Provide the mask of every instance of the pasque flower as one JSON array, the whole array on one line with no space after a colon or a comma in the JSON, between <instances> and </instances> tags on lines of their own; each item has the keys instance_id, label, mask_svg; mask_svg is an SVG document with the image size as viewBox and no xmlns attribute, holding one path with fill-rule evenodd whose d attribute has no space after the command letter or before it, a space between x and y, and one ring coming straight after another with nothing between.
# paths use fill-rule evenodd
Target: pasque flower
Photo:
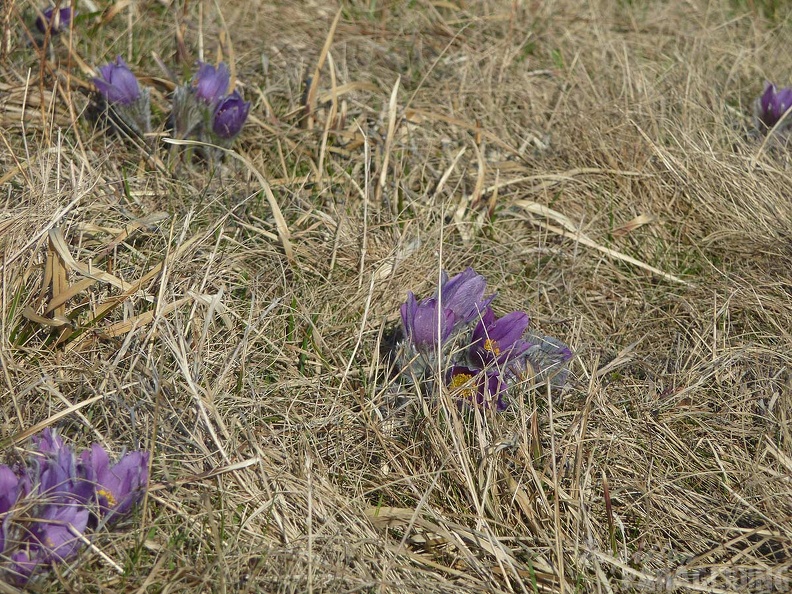
<instances>
[{"instance_id":1,"label":"pasque flower","mask_svg":"<svg viewBox=\"0 0 792 594\"><path fill-rule=\"evenodd\" d=\"M466 403L489 406L494 403L498 410L503 410L508 406L503 398L507 392L507 386L497 371L485 371L457 365L450 368L447 379L446 384L451 393Z\"/></svg>"},{"instance_id":2,"label":"pasque flower","mask_svg":"<svg viewBox=\"0 0 792 594\"><path fill-rule=\"evenodd\" d=\"M33 448L27 465L0 466L0 579L23 586L37 572L46 569L54 563L67 561L78 552L85 540L84 534L93 516L95 523L100 516L112 520L128 512L141 497L148 483L148 452L131 451L114 464L110 463L109 455L100 445L94 445L77 457L71 447L53 430L48 428L32 438Z\"/></svg>"},{"instance_id":3,"label":"pasque flower","mask_svg":"<svg viewBox=\"0 0 792 594\"><path fill-rule=\"evenodd\" d=\"M83 543L80 537L86 530L89 518L89 510L81 505L65 501L56 501L41 507L36 520L31 523L25 532L25 537L19 548L10 555L10 563L6 565L10 581L23 586L39 566L55 562L64 562L77 553Z\"/></svg>"},{"instance_id":4,"label":"pasque flower","mask_svg":"<svg viewBox=\"0 0 792 594\"><path fill-rule=\"evenodd\" d=\"M129 106L138 100L141 95L140 87L137 79L123 59L119 55L115 62L107 64L99 68L100 77L95 77L93 81L98 90L109 104L115 104Z\"/></svg>"},{"instance_id":5,"label":"pasque flower","mask_svg":"<svg viewBox=\"0 0 792 594\"><path fill-rule=\"evenodd\" d=\"M30 543L37 556L47 561L62 561L68 559L82 546L82 542L78 535L85 532L90 514L87 507L68 501L59 501L44 506L37 519L30 527Z\"/></svg>"},{"instance_id":6,"label":"pasque flower","mask_svg":"<svg viewBox=\"0 0 792 594\"><path fill-rule=\"evenodd\" d=\"M128 453L116 463L111 466L108 453L98 444L94 444L91 449L85 451L81 454L80 461L88 480L92 482L95 488L95 497L102 514L111 514L115 517L127 513L134 504L138 502L148 481L148 452L137 451Z\"/></svg>"},{"instance_id":7,"label":"pasque flower","mask_svg":"<svg viewBox=\"0 0 792 594\"><path fill-rule=\"evenodd\" d=\"M754 107L755 116L759 123L759 127L762 131L766 131L774 127L784 115L787 110L792 106L792 88L787 88L777 89L774 84L767 82L763 93L756 101ZM787 123L792 127L792 117L788 117ZM786 127L787 124L782 124Z\"/></svg>"},{"instance_id":8,"label":"pasque flower","mask_svg":"<svg viewBox=\"0 0 792 594\"><path fill-rule=\"evenodd\" d=\"M216 68L210 64L206 63L200 62L198 71L194 76L192 80L192 87L197 98L207 104L214 105L225 95L228 89L230 81L230 73L228 68L223 61Z\"/></svg>"},{"instance_id":9,"label":"pasque flower","mask_svg":"<svg viewBox=\"0 0 792 594\"><path fill-rule=\"evenodd\" d=\"M232 94L220 100L215 108L212 118L212 132L221 139L226 141L234 139L240 132L247 118L251 104L245 101L236 89Z\"/></svg>"},{"instance_id":10,"label":"pasque flower","mask_svg":"<svg viewBox=\"0 0 792 594\"><path fill-rule=\"evenodd\" d=\"M39 450L42 454L38 458L38 493L47 501L55 500L65 502L84 504L91 498L93 487L78 470L76 456L70 447L65 444L59 436L48 428L37 441Z\"/></svg>"},{"instance_id":11,"label":"pasque flower","mask_svg":"<svg viewBox=\"0 0 792 594\"><path fill-rule=\"evenodd\" d=\"M20 498L26 495L30 488L30 481L27 474L19 475L6 465L2 464L0 467L0 555L4 552L8 522L10 515L9 513Z\"/></svg>"},{"instance_id":12,"label":"pasque flower","mask_svg":"<svg viewBox=\"0 0 792 594\"><path fill-rule=\"evenodd\" d=\"M52 36L68 29L73 18L74 14L70 7L61 8L57 10L53 7L49 7L41 11L41 15L37 17L35 24L37 29L43 34L49 32Z\"/></svg>"},{"instance_id":13,"label":"pasque flower","mask_svg":"<svg viewBox=\"0 0 792 594\"><path fill-rule=\"evenodd\" d=\"M542 383L555 387L564 386L568 373L567 365L573 353L562 341L528 332L530 319L525 312L515 311L498 318L490 306L495 295L485 297L486 280L470 268L450 278L443 272L439 288L433 296L419 301L410 291L400 310L405 341L397 345L395 361L404 382L418 385L425 395L441 387L460 401L474 405L495 406L499 411L508 407L508 390L517 384L537 386ZM432 356L438 352L443 353L440 360Z\"/></svg>"},{"instance_id":14,"label":"pasque flower","mask_svg":"<svg viewBox=\"0 0 792 594\"><path fill-rule=\"evenodd\" d=\"M495 365L502 366L509 360L519 356L527 350L529 345L520 339L529 325L529 316L523 312L518 311L512 312L498 319L491 308L487 307L473 331L472 336L472 342L469 348L469 358L473 364L487 367Z\"/></svg>"},{"instance_id":15,"label":"pasque flower","mask_svg":"<svg viewBox=\"0 0 792 594\"><path fill-rule=\"evenodd\" d=\"M486 289L486 280L469 266L466 270L450 278L443 272L443 279L439 291L440 301L443 308L451 309L455 317L454 324L465 324L479 317L495 296L494 294L484 300L484 293Z\"/></svg>"},{"instance_id":16,"label":"pasque flower","mask_svg":"<svg viewBox=\"0 0 792 594\"><path fill-rule=\"evenodd\" d=\"M3 517L16 503L18 499L29 491L30 487L30 482L29 477L25 474L20 476L16 473L8 466L4 464L0 464L0 521L2 521ZM2 552L2 546L0 546L0 552Z\"/></svg>"},{"instance_id":17,"label":"pasque flower","mask_svg":"<svg viewBox=\"0 0 792 594\"><path fill-rule=\"evenodd\" d=\"M64 447L64 443L62 439L57 433L49 427L46 427L41 433L34 435L31 439L38 452L44 455L55 455Z\"/></svg>"},{"instance_id":18,"label":"pasque flower","mask_svg":"<svg viewBox=\"0 0 792 594\"><path fill-rule=\"evenodd\" d=\"M407 300L401 307L401 315L403 327L406 335L412 344L419 352L430 353L437 349L438 345L442 345L449 337L453 331L455 316L451 309L440 307L436 298L430 298L418 301L412 292L408 292Z\"/></svg>"}]
</instances>

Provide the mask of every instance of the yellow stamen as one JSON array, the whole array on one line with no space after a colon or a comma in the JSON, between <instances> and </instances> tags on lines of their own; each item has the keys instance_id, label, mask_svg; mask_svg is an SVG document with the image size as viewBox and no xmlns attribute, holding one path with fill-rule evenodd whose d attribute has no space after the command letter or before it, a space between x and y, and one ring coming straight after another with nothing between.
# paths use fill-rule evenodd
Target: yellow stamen
<instances>
[{"instance_id":1,"label":"yellow stamen","mask_svg":"<svg viewBox=\"0 0 792 594\"><path fill-rule=\"evenodd\" d=\"M110 508L115 507L117 501L113 495L110 491L103 489L97 490L97 495L106 499Z\"/></svg>"},{"instance_id":2,"label":"yellow stamen","mask_svg":"<svg viewBox=\"0 0 792 594\"><path fill-rule=\"evenodd\" d=\"M501 351L498 345L497 341L488 338L486 339L483 347L485 351L491 352L494 355L499 355Z\"/></svg>"},{"instance_id":3,"label":"yellow stamen","mask_svg":"<svg viewBox=\"0 0 792 594\"><path fill-rule=\"evenodd\" d=\"M474 398L475 394L475 389L468 385L473 376L469 374L459 373L451 378L449 388L453 390L459 390L460 394L461 395L466 398Z\"/></svg>"}]
</instances>

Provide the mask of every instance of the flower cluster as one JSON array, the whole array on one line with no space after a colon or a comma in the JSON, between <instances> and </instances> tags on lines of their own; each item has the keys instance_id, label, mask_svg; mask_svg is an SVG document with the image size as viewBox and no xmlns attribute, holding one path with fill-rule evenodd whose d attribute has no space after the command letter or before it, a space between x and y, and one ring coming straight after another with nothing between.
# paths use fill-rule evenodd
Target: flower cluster
<instances>
[{"instance_id":1,"label":"flower cluster","mask_svg":"<svg viewBox=\"0 0 792 594\"><path fill-rule=\"evenodd\" d=\"M110 525L127 513L140 499L148 483L148 452L138 451L128 453L112 465L108 453L97 444L77 455L53 430L46 429L33 438L33 451L27 464L0 465L0 578L22 586L36 573L58 562L63 562L74 556L87 541L86 530L101 521Z\"/></svg>"},{"instance_id":2,"label":"flower cluster","mask_svg":"<svg viewBox=\"0 0 792 594\"><path fill-rule=\"evenodd\" d=\"M777 134L782 135L788 134L792 129L792 114L788 114L784 117L786 113L792 106L792 87L779 89L774 84L766 82L763 94L757 98L754 104L754 113L756 125L760 132L767 134L774 128Z\"/></svg>"},{"instance_id":3,"label":"flower cluster","mask_svg":"<svg viewBox=\"0 0 792 594\"><path fill-rule=\"evenodd\" d=\"M230 69L221 61L216 67L207 63L199 62L197 71L188 83L176 87L173 96L172 110L168 121L176 138L197 140L203 142L228 148L239 135L248 117L251 103L244 100L239 91L232 88ZM142 87L136 75L119 55L115 60L98 68L98 75L91 80L96 88L96 112L109 119L114 128L139 137L152 133L150 88ZM69 29L77 14L69 7L61 8L49 7L39 11L35 22L36 29L43 35L53 36Z\"/></svg>"},{"instance_id":4,"label":"flower cluster","mask_svg":"<svg viewBox=\"0 0 792 594\"><path fill-rule=\"evenodd\" d=\"M178 87L174 93L172 123L175 137L183 139L192 137L204 142L227 146L238 136L248 116L250 103L244 101L238 90L228 93L230 82L230 72L225 63L221 62L217 67L204 63L199 63L199 68L189 84Z\"/></svg>"},{"instance_id":5,"label":"flower cluster","mask_svg":"<svg viewBox=\"0 0 792 594\"><path fill-rule=\"evenodd\" d=\"M508 389L517 383L531 381L536 384L549 382L553 386L562 386L567 376L566 364L572 357L572 351L563 343L553 338L528 332L529 318L525 312L515 311L498 318L490 306L496 295L486 296L486 279L469 268L450 279L444 272L438 291L432 296L419 301L412 292L408 292L407 300L401 307L401 317L405 339L398 362L402 376L408 381L426 381L439 375L443 378L443 384L459 398L470 403L494 405L500 410L507 408ZM439 368L447 370L439 374Z\"/></svg>"}]
</instances>

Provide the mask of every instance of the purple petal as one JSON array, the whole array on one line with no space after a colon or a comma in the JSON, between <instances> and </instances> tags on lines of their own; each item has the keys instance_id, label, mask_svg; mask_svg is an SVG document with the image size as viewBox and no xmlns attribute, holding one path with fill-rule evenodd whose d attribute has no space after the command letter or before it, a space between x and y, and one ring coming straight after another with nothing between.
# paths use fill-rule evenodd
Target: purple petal
<instances>
[{"instance_id":1,"label":"purple petal","mask_svg":"<svg viewBox=\"0 0 792 594\"><path fill-rule=\"evenodd\" d=\"M763 113L768 113L770 110L772 102L776 92L776 88L775 85L769 82L765 82L765 90L761 96L760 101L761 109Z\"/></svg>"},{"instance_id":2,"label":"purple petal","mask_svg":"<svg viewBox=\"0 0 792 594\"><path fill-rule=\"evenodd\" d=\"M42 561L40 556L38 547L33 547L29 550L18 550L10 556L10 562L8 565L8 576L12 582L17 585L24 586Z\"/></svg>"},{"instance_id":3,"label":"purple petal","mask_svg":"<svg viewBox=\"0 0 792 594\"><path fill-rule=\"evenodd\" d=\"M491 309L487 308L473 332L472 337L473 341L469 350L470 357L475 364L479 364L486 367L494 364L503 365L511 358L520 354L527 350L527 346L520 342L520 338L527 329L530 319L524 312L516 311L497 319Z\"/></svg>"},{"instance_id":4,"label":"purple petal","mask_svg":"<svg viewBox=\"0 0 792 594\"><path fill-rule=\"evenodd\" d=\"M38 30L44 35L49 29L50 34L55 35L68 29L74 15L70 7L61 8L58 12L57 16L53 22L55 11L54 7L49 7L41 11L43 16L38 16L35 23Z\"/></svg>"},{"instance_id":5,"label":"purple petal","mask_svg":"<svg viewBox=\"0 0 792 594\"><path fill-rule=\"evenodd\" d=\"M0 467L0 516L7 513L16 503L20 496L27 492L27 484L24 479L19 477L11 468L3 464ZM0 552L2 551L2 547L0 547Z\"/></svg>"},{"instance_id":6,"label":"purple petal","mask_svg":"<svg viewBox=\"0 0 792 594\"><path fill-rule=\"evenodd\" d=\"M230 73L228 68L224 62L220 63L217 68L207 63L200 62L198 71L193 79L193 86L195 90L196 97L208 104L213 105L219 101L225 94L228 89L230 82Z\"/></svg>"},{"instance_id":7,"label":"purple petal","mask_svg":"<svg viewBox=\"0 0 792 594\"><path fill-rule=\"evenodd\" d=\"M454 312L457 324L465 324L477 318L486 308L496 295L489 296L486 300L483 296L486 289L486 281L484 277L476 273L473 268L469 267L462 272L449 279L443 271L443 281L438 292L444 308L449 308Z\"/></svg>"},{"instance_id":8,"label":"purple petal","mask_svg":"<svg viewBox=\"0 0 792 594\"><path fill-rule=\"evenodd\" d=\"M85 532L90 514L88 508L82 505L64 502L47 505L41 514L40 520L33 523L30 529L32 534L41 546L44 551L46 559L54 561L64 561L77 552L82 545L82 541L74 532L81 534Z\"/></svg>"},{"instance_id":9,"label":"purple petal","mask_svg":"<svg viewBox=\"0 0 792 594\"><path fill-rule=\"evenodd\" d=\"M93 81L98 90L104 97L107 102L111 104L130 105L139 99L141 93L137 79L122 58L118 56L115 62L106 65L99 68L100 77L94 78Z\"/></svg>"},{"instance_id":10,"label":"purple petal","mask_svg":"<svg viewBox=\"0 0 792 594\"><path fill-rule=\"evenodd\" d=\"M507 385L496 371L483 371L463 366L453 366L450 370L446 382L447 386L462 403L490 406L494 401L498 410L504 410L507 406L503 399L507 392Z\"/></svg>"},{"instance_id":11,"label":"purple petal","mask_svg":"<svg viewBox=\"0 0 792 594\"><path fill-rule=\"evenodd\" d=\"M215 108L212 119L212 131L220 138L226 140L231 140L239 134L247 118L251 104L250 102L245 102L237 90L232 93L232 94L220 100Z\"/></svg>"},{"instance_id":12,"label":"purple petal","mask_svg":"<svg viewBox=\"0 0 792 594\"><path fill-rule=\"evenodd\" d=\"M148 452L137 451L128 453L115 464L110 466L108 453L98 444L94 444L91 449L83 453L81 457L82 464L88 467L95 487L96 499L103 514L123 515L140 499L148 482Z\"/></svg>"},{"instance_id":13,"label":"purple petal","mask_svg":"<svg viewBox=\"0 0 792 594\"><path fill-rule=\"evenodd\" d=\"M40 433L32 437L31 439L33 443L42 454L55 454L64 446L64 442L57 434L57 432L48 427Z\"/></svg>"}]
</instances>

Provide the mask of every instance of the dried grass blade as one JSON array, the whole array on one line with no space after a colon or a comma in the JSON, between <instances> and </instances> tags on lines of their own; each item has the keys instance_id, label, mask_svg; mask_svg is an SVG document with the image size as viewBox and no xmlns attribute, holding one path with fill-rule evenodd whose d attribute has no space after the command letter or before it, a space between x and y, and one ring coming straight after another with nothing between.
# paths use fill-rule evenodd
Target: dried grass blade
<instances>
[{"instance_id":1,"label":"dried grass blade","mask_svg":"<svg viewBox=\"0 0 792 594\"><path fill-rule=\"evenodd\" d=\"M100 281L106 282L124 291L130 290L130 284L108 273L98 270L92 270L90 267L76 261L70 253L62 234L59 228L53 228L49 230L49 237L53 247L68 268L77 272L84 276Z\"/></svg>"},{"instance_id":2,"label":"dried grass blade","mask_svg":"<svg viewBox=\"0 0 792 594\"><path fill-rule=\"evenodd\" d=\"M378 183L375 193L375 202L380 204L387 177L389 160L392 148L396 122L398 90L400 85L400 75L396 81L392 90L389 102L388 111L388 125L380 177ZM394 209L396 207L394 201Z\"/></svg>"},{"instance_id":3,"label":"dried grass blade","mask_svg":"<svg viewBox=\"0 0 792 594\"><path fill-rule=\"evenodd\" d=\"M155 309L150 310L127 320L113 324L102 330L102 334L108 337L116 337L125 334L135 328L143 326L152 322L157 315L161 316L165 316L186 303L192 300L190 297L185 297L163 307L158 311Z\"/></svg>"},{"instance_id":4,"label":"dried grass blade","mask_svg":"<svg viewBox=\"0 0 792 594\"><path fill-rule=\"evenodd\" d=\"M276 228L284 250L285 255L290 262L294 261L294 252L293 247L290 241L290 233L287 224L268 182L251 161L236 151L215 145L188 140L184 140L169 138L164 138L163 141L170 144L185 146L206 146L218 149L222 151L243 163L257 179L264 192L276 223Z\"/></svg>"},{"instance_id":5,"label":"dried grass blade","mask_svg":"<svg viewBox=\"0 0 792 594\"><path fill-rule=\"evenodd\" d=\"M534 202L521 200L514 203L530 213L536 213L552 219L563 225L563 229L540 221L531 219L532 222L549 231L563 237L570 236L577 242L597 250L611 257L639 267L665 279L687 286L693 285L686 281L627 255L601 245L597 243L576 229L569 219L560 213Z\"/></svg>"},{"instance_id":6,"label":"dried grass blade","mask_svg":"<svg viewBox=\"0 0 792 594\"><path fill-rule=\"evenodd\" d=\"M0 443L0 448L4 449L9 446L18 444L42 430L74 412L79 410L104 398L105 394L101 394L80 402L69 407L52 415L43 421L32 426L18 434L13 436L6 441Z\"/></svg>"},{"instance_id":7,"label":"dried grass blade","mask_svg":"<svg viewBox=\"0 0 792 594\"><path fill-rule=\"evenodd\" d=\"M339 8L329 30L311 79L305 102L305 108L307 112L306 124L310 130L312 126L312 118L315 111L317 103L316 98L319 78L325 61L330 50L336 29L343 10Z\"/></svg>"},{"instance_id":8,"label":"dried grass blade","mask_svg":"<svg viewBox=\"0 0 792 594\"><path fill-rule=\"evenodd\" d=\"M96 279L86 278L79 281L68 287L68 289L61 292L50 300L44 314L50 313L61 306L81 292L87 289L98 281Z\"/></svg>"}]
</instances>

